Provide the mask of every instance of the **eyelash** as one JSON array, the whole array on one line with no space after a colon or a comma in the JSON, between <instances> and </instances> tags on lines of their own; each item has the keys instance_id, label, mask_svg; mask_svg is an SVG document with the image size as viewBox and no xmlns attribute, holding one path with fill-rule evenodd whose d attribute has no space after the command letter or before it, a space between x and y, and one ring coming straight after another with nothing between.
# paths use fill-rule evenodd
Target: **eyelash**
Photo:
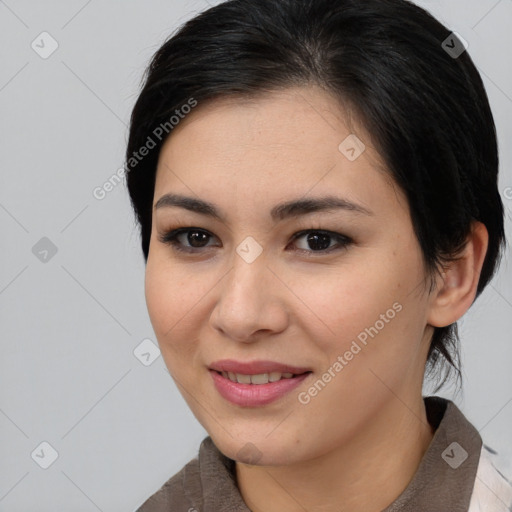
<instances>
[{"instance_id":1,"label":"eyelash","mask_svg":"<svg viewBox=\"0 0 512 512\"><path fill-rule=\"evenodd\" d=\"M293 235L291 242L293 242L305 235L312 233L325 235L329 236L338 242L338 247L334 246L329 248L316 251L301 249L296 250L300 253L309 255L327 255L334 251L342 250L353 244L353 240L345 235L327 230L310 228L312 229L302 230ZM171 246L173 250L184 253L193 254L197 254L208 248L213 246L208 246L200 248L188 248L179 243L177 239L180 235L190 232L199 232L211 237L215 236L210 233L206 230L200 228L190 227L185 227L167 231L157 237L161 243Z\"/></svg>"}]
</instances>

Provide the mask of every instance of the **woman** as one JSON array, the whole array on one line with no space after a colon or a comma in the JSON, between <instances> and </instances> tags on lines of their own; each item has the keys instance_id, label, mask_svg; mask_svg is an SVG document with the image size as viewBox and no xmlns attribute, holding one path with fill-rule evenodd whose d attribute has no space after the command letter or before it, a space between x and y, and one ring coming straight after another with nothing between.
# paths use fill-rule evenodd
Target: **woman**
<instances>
[{"instance_id":1,"label":"woman","mask_svg":"<svg viewBox=\"0 0 512 512\"><path fill-rule=\"evenodd\" d=\"M421 396L425 371L443 370L443 361L457 369L457 322L494 275L504 243L503 208L497 188L498 161L494 123L483 84L461 40L420 8L403 0L229 0L198 15L167 41L154 56L132 115L127 155L129 193L140 225L146 268L146 302L165 363L196 418L209 433L196 457L141 506L139 511L369 511L512 511L512 485L495 468L479 433L450 400Z\"/></svg>"}]
</instances>

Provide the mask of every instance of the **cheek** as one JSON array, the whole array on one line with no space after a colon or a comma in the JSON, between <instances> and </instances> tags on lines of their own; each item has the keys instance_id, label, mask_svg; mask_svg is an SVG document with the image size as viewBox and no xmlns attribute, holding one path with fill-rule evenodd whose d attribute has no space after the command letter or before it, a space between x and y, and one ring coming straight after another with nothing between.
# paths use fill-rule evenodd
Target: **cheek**
<instances>
[{"instance_id":1,"label":"cheek","mask_svg":"<svg viewBox=\"0 0 512 512\"><path fill-rule=\"evenodd\" d=\"M174 288L169 281L167 276L162 275L158 265L157 266L150 257L146 266L145 279L145 295L146 303L151 322L156 334L159 339L165 331L165 327L170 328L173 314L176 305L175 300Z\"/></svg>"},{"instance_id":2,"label":"cheek","mask_svg":"<svg viewBox=\"0 0 512 512\"><path fill-rule=\"evenodd\" d=\"M413 258L398 258L391 253L380 253L380 258L358 259L357 263L341 266L338 271L321 273L296 281L297 295L307 307L303 308L304 314L300 316L303 330L308 330L310 338L326 357L325 363L332 365L340 355L348 361L347 368L342 371L356 379L376 379L367 371L364 376L356 373L363 367L373 367L380 372L388 372L406 368L414 358L423 332L423 302L416 292L411 293L420 277L420 269Z\"/></svg>"},{"instance_id":3,"label":"cheek","mask_svg":"<svg viewBox=\"0 0 512 512\"><path fill-rule=\"evenodd\" d=\"M171 265L166 258L148 258L145 276L145 296L149 317L166 363L178 368L178 361L189 363L198 347L199 333L207 316L205 309L208 305L207 296L216 282L210 274L210 280L204 273L187 271L175 264Z\"/></svg>"},{"instance_id":4,"label":"cheek","mask_svg":"<svg viewBox=\"0 0 512 512\"><path fill-rule=\"evenodd\" d=\"M296 281L297 296L305 306L303 319L308 319L310 331L315 327L318 334L322 333L322 337L325 341L336 339L340 341L348 342L353 339L366 328L373 326L380 316L390 310L389 316L394 315L393 304L398 298L399 285L389 270L384 274L381 269L364 265L348 265L342 267L337 271L330 270L326 272L308 276Z\"/></svg>"},{"instance_id":5,"label":"cheek","mask_svg":"<svg viewBox=\"0 0 512 512\"><path fill-rule=\"evenodd\" d=\"M188 317L193 310L193 305L199 299L194 299L193 293L194 287L187 280L183 278L183 274L161 263L148 259L145 276L145 298L148 311L153 328L160 344L164 345L180 339L179 333L186 326Z\"/></svg>"}]
</instances>

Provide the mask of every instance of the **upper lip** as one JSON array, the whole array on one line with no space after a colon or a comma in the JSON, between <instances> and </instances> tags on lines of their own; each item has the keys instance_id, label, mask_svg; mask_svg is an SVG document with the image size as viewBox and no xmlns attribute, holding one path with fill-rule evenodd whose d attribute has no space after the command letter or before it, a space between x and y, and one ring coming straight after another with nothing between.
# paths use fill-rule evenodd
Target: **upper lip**
<instances>
[{"instance_id":1,"label":"upper lip","mask_svg":"<svg viewBox=\"0 0 512 512\"><path fill-rule=\"evenodd\" d=\"M275 372L298 374L302 374L311 370L307 368L298 367L273 361L261 360L245 362L228 359L214 361L209 367L212 370L229 372L248 375L252 375Z\"/></svg>"}]
</instances>

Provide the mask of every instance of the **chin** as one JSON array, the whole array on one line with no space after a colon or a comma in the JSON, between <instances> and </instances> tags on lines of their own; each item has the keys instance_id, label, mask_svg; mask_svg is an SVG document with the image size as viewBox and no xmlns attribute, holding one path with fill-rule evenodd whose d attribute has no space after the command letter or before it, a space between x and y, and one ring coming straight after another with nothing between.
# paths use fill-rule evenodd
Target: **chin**
<instances>
[{"instance_id":1,"label":"chin","mask_svg":"<svg viewBox=\"0 0 512 512\"><path fill-rule=\"evenodd\" d=\"M290 454L297 456L296 450L277 436L270 436L266 438L267 433L263 433L259 436L248 435L234 436L232 437L223 430L218 436L210 432L210 436L217 447L225 456L240 463L258 466L277 466L291 464Z\"/></svg>"}]
</instances>

